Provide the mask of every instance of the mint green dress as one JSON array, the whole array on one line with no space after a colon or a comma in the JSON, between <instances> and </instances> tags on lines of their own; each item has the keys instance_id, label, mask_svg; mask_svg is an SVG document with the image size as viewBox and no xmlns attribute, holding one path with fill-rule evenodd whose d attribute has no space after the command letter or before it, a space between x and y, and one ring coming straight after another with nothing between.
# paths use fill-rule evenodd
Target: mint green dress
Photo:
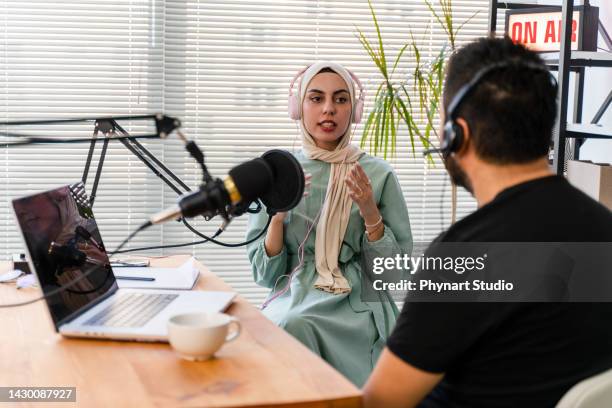
<instances>
[{"instance_id":1,"label":"mint green dress","mask_svg":"<svg viewBox=\"0 0 612 408\"><path fill-rule=\"evenodd\" d=\"M398 181L389 164L380 159L364 154L358 161L370 179L374 195L385 224L384 236L375 242L369 242L366 237L364 223L357 206L353 203L347 229L339 256L339 264L352 289L350 293L335 295L315 288L316 273L314 257L316 225L305 243L304 266L295 272L289 290L268 304L263 313L342 373L357 386L362 386L371 372L394 326L399 311L388 293L379 291L380 300L374 302L362 300L362 274L372 275L371 271L362 271L362 265L372 265L371 259L375 257L394 257L398 254L411 253L412 239L407 208ZM282 290L290 282L287 276L298 263L298 248L304 239L323 202L327 188L331 165L323 161L307 159L301 150L295 155L307 173L313 174L309 194L287 215L284 225L284 247L278 255L271 257L267 256L264 246L265 235L247 247L255 282L259 285L272 289L269 297ZM267 223L267 214L263 211L250 216L247 233L248 240L257 235Z\"/></svg>"}]
</instances>

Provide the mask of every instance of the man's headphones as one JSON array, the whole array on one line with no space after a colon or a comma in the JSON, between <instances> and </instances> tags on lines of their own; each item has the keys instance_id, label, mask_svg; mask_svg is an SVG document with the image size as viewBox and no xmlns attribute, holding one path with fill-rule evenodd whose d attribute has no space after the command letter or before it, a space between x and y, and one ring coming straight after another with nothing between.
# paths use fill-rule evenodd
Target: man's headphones
<instances>
[{"instance_id":1,"label":"man's headphones","mask_svg":"<svg viewBox=\"0 0 612 408\"><path fill-rule=\"evenodd\" d=\"M463 85L452 99L448 106L446 114L446 121L444 125L442 143L440 148L424 150L423 155L429 155L433 153L442 153L443 158L447 158L451 153L459 151L464 141L464 136L463 129L456 121L457 112L462 103L470 96L479 84L486 76L493 72L511 67L515 67L538 71L539 72L545 72L550 76L552 84L556 87L556 79L546 67L536 63L523 61L505 61L486 66L478 71L467 84Z\"/></svg>"},{"instance_id":2,"label":"man's headphones","mask_svg":"<svg viewBox=\"0 0 612 408\"><path fill-rule=\"evenodd\" d=\"M294 95L292 91L294 85L297 79L306 72L310 65L309 65L299 71L293 78L289 86L288 107L289 116L293 120L301 120L300 98L299 93ZM358 85L360 95L357 101L353 101L352 122L355 123L360 123L363 115L365 94L362 84L356 75L351 71L345 68L353 80Z\"/></svg>"}]
</instances>

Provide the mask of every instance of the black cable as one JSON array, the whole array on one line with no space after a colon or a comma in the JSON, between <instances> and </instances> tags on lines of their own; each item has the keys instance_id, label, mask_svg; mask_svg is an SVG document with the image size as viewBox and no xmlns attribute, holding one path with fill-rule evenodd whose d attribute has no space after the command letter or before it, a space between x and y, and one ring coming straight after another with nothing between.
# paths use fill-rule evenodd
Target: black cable
<instances>
[{"instance_id":1,"label":"black cable","mask_svg":"<svg viewBox=\"0 0 612 408\"><path fill-rule=\"evenodd\" d=\"M146 247L136 248L120 251L116 253L122 254L133 252L137 252L149 250L158 249L176 248L194 245L202 244L207 242L210 240L206 239L205 240L186 243L180 244L174 244L158 246ZM214 237L218 236L222 231L218 230L213 236Z\"/></svg>"},{"instance_id":2,"label":"black cable","mask_svg":"<svg viewBox=\"0 0 612 408\"><path fill-rule=\"evenodd\" d=\"M55 144L64 143L68 144L90 142L104 142L107 138L100 138L96 139L88 138L62 139L43 138L35 137L33 138L26 135L2 132L0 132L0 136L11 137L25 137L27 140L15 142L0 143L0 147L12 147L29 145L34 144ZM107 140L118 140L141 139L152 139L159 138L159 136L151 134L149 135L125 136L112 137Z\"/></svg>"},{"instance_id":3,"label":"black cable","mask_svg":"<svg viewBox=\"0 0 612 408\"><path fill-rule=\"evenodd\" d=\"M444 176L443 181L442 191L440 197L440 204L439 208L440 214L440 221L441 231L445 231L444 224L444 198L446 189L447 181L450 176L449 174L448 174Z\"/></svg>"},{"instance_id":4,"label":"black cable","mask_svg":"<svg viewBox=\"0 0 612 408\"><path fill-rule=\"evenodd\" d=\"M194 228L183 218L182 221L185 226L195 234L209 241L221 246L228 247L238 247L250 244L260 238L266 231L271 222L272 216L268 214L268 220L264 228L258 235L251 239L243 242L234 244L230 243L226 243L219 241L215 240L214 237L209 237L199 232Z\"/></svg>"},{"instance_id":5,"label":"black cable","mask_svg":"<svg viewBox=\"0 0 612 408\"><path fill-rule=\"evenodd\" d=\"M67 123L84 122L106 121L111 120L131 120L154 119L164 119L164 115L158 116L160 115L126 115L122 116L105 117L95 118L83 118L61 119L35 120L16 121L0 122L0 126L17 126L32 125L55 124Z\"/></svg>"},{"instance_id":6,"label":"black cable","mask_svg":"<svg viewBox=\"0 0 612 408\"><path fill-rule=\"evenodd\" d=\"M256 236L250 240L234 244L221 242L214 239L221 234L222 230L220 228L211 238L197 231L184 219L183 220L184 225L194 233L199 236L206 239L200 241L196 241L187 243L149 247L136 248L122 251L117 251L114 253L120 254L132 252L136 252L157 249L175 248L202 244L210 241L221 246L230 247L237 247L247 245L259 239L267 230L271 222L272 216L269 216L266 224L263 230Z\"/></svg>"},{"instance_id":7,"label":"black cable","mask_svg":"<svg viewBox=\"0 0 612 408\"><path fill-rule=\"evenodd\" d=\"M27 301L9 304L0 304L0 308L10 308L23 306L34 303L49 297L54 296L66 290L92 273L99 268L98 264L85 271L82 275L81 275L61 286L47 293L45 293L41 296ZM120 252L120 249L132 239L136 235L141 231L151 226L151 222L147 221L130 234L117 248L117 249L108 255L109 262L111 257Z\"/></svg>"},{"instance_id":8,"label":"black cable","mask_svg":"<svg viewBox=\"0 0 612 408\"><path fill-rule=\"evenodd\" d=\"M205 184L212 181L212 177L208 171L206 164L205 166L204 154L194 141L187 141L185 147L185 148L194 159L199 165L203 173L203 180Z\"/></svg>"}]
</instances>

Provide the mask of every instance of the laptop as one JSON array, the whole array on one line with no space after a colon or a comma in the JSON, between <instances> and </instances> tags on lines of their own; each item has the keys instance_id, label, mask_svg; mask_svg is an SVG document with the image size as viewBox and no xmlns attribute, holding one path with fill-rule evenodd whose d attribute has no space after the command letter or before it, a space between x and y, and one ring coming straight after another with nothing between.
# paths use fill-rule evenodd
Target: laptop
<instances>
[{"instance_id":1,"label":"laptop","mask_svg":"<svg viewBox=\"0 0 612 408\"><path fill-rule=\"evenodd\" d=\"M167 321L173 315L189 312L217 312L225 310L235 297L235 292L166 290L119 288L83 184L79 183L12 200L12 207L26 247L30 268L35 274L43 293L47 294L77 278L82 278L64 291L48 296L45 300L56 331L67 337L85 337L140 341L167 341ZM83 277L87 271L92 272Z\"/></svg>"}]
</instances>

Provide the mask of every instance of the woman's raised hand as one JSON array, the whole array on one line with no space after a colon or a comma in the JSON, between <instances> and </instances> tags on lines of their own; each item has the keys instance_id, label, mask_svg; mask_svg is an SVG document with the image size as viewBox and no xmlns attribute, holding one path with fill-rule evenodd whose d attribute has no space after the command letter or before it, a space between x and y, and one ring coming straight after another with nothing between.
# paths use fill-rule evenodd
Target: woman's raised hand
<instances>
[{"instance_id":1,"label":"woman's raised hand","mask_svg":"<svg viewBox=\"0 0 612 408\"><path fill-rule=\"evenodd\" d=\"M356 163L347 176L345 181L348 187L350 198L358 205L361 214L364 219L366 219L378 214L378 209L373 194L371 183L367 175L359 163Z\"/></svg>"}]
</instances>

